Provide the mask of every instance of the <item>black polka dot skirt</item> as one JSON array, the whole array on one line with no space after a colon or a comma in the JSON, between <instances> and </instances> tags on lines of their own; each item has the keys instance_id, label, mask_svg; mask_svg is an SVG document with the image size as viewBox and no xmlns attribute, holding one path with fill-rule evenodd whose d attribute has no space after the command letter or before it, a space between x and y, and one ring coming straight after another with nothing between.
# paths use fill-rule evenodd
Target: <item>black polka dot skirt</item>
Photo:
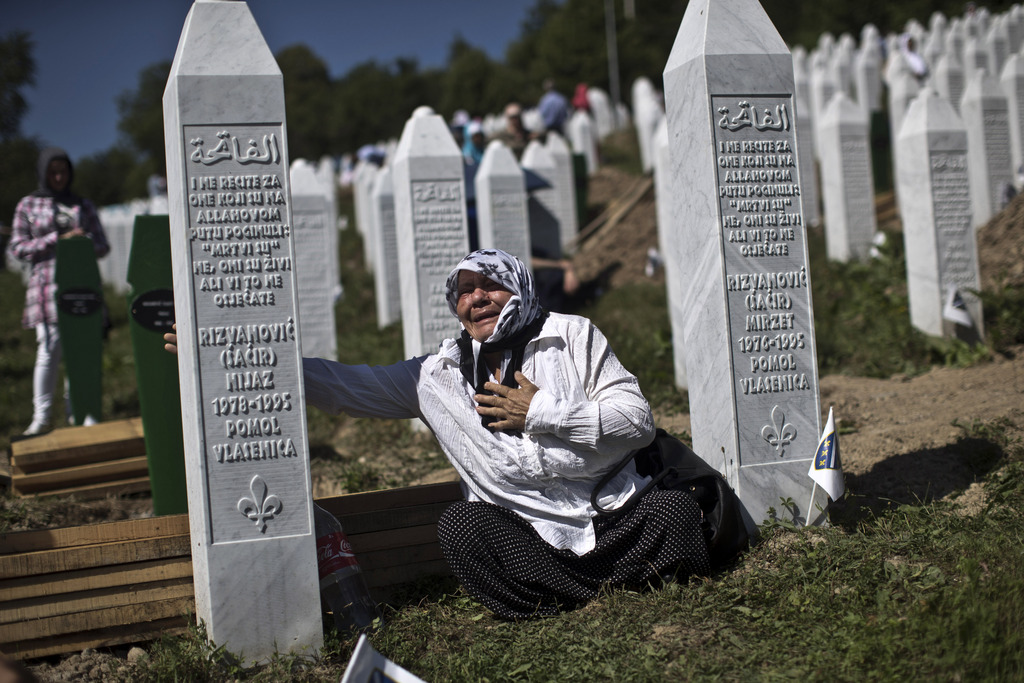
<instances>
[{"instance_id":1,"label":"black polka dot skirt","mask_svg":"<svg viewBox=\"0 0 1024 683\"><path fill-rule=\"evenodd\" d=\"M595 597L602 585L642 587L668 576L682 577L710 574L707 546L700 527L702 513L694 499L684 492L656 489L650 492L630 511L617 518L595 517L596 547L581 557L569 549L557 549L547 543L523 517L508 509L485 502L456 502L444 512L438 524L440 545L450 567L467 591L500 617L510 619L557 614L562 609L573 608Z\"/></svg>"}]
</instances>

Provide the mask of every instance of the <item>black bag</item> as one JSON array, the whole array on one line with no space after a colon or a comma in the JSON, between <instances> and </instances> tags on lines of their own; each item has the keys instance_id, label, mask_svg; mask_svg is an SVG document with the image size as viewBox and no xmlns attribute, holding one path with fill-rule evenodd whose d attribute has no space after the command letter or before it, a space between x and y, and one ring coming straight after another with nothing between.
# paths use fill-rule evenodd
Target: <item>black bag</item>
<instances>
[{"instance_id":1,"label":"black bag","mask_svg":"<svg viewBox=\"0 0 1024 683\"><path fill-rule=\"evenodd\" d=\"M720 567L727 564L748 547L749 536L742 514L740 501L723 476L703 460L682 442L659 427L653 442L620 463L605 475L592 492L591 503L599 515L616 517L633 508L645 494L654 488L682 491L692 496L703 511L702 529L707 543L712 567ZM631 460L635 461L638 474L651 477L652 481L617 509L605 510L596 502L600 492Z\"/></svg>"}]
</instances>

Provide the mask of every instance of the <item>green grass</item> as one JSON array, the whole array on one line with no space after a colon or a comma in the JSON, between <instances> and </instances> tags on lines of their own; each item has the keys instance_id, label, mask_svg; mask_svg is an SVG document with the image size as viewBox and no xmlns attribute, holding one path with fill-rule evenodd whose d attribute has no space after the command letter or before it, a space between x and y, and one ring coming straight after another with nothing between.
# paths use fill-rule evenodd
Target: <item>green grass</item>
<instances>
[{"instance_id":1,"label":"green grass","mask_svg":"<svg viewBox=\"0 0 1024 683\"><path fill-rule=\"evenodd\" d=\"M664 287L650 282L638 282L611 290L576 313L591 319L607 338L611 347L623 365L637 376L642 390L652 405L669 412L688 412L687 394L675 387L670 321L667 310L667 296Z\"/></svg>"}]
</instances>

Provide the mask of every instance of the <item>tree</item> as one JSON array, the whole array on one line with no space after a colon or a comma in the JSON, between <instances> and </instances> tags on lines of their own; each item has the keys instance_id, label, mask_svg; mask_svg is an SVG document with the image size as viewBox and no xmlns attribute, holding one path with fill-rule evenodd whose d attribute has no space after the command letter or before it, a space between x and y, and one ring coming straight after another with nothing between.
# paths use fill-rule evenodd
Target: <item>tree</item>
<instances>
[{"instance_id":1,"label":"tree","mask_svg":"<svg viewBox=\"0 0 1024 683\"><path fill-rule=\"evenodd\" d=\"M127 149L137 154L139 164L148 162L149 172L166 175L166 155L165 151L162 100L165 87L170 74L171 62L161 61L145 68L139 73L137 89L123 92L117 99L119 117L118 130L127 137ZM126 143L122 142L118 144L123 147Z\"/></svg>"},{"instance_id":2,"label":"tree","mask_svg":"<svg viewBox=\"0 0 1024 683\"><path fill-rule=\"evenodd\" d=\"M28 104L22 92L23 87L35 84L35 63L32 56L33 44L27 32L15 31L0 40L0 140L7 141L19 135L21 121L28 108Z\"/></svg>"},{"instance_id":3,"label":"tree","mask_svg":"<svg viewBox=\"0 0 1024 683\"><path fill-rule=\"evenodd\" d=\"M498 67L483 50L471 45L459 36L453 42L449 48L449 57L443 79L444 83L439 112L449 118L459 109L467 110L472 116L478 116L491 111L496 111L503 107L507 99L501 92L500 84L496 83L498 76Z\"/></svg>"},{"instance_id":4,"label":"tree","mask_svg":"<svg viewBox=\"0 0 1024 683\"><path fill-rule=\"evenodd\" d=\"M125 145L119 145L99 153L85 157L77 162L75 168L75 188L78 193L90 199L98 206L104 206L120 204L134 198L147 196L147 179L154 173L165 174L165 168L157 169L150 158L140 161L139 155L134 149Z\"/></svg>"},{"instance_id":5,"label":"tree","mask_svg":"<svg viewBox=\"0 0 1024 683\"><path fill-rule=\"evenodd\" d=\"M0 40L0 177L3 181L0 185L0 222L10 224L16 206L21 197L35 189L37 185L36 165L40 146L36 140L23 138L20 132L21 121L28 108L28 104L22 92L25 87L34 84L35 64L32 54L34 46L27 33L16 30Z\"/></svg>"},{"instance_id":6,"label":"tree","mask_svg":"<svg viewBox=\"0 0 1024 683\"><path fill-rule=\"evenodd\" d=\"M352 151L363 145L398 137L411 114L417 107L426 105L438 112L444 76L441 71L430 70L421 72L415 59L399 58L390 65L381 65L374 61L364 62L353 67L337 84L334 96L336 106L337 152Z\"/></svg>"},{"instance_id":7,"label":"tree","mask_svg":"<svg viewBox=\"0 0 1024 683\"><path fill-rule=\"evenodd\" d=\"M306 158L315 161L328 152L334 145L332 130L326 123L331 117L333 86L325 63L307 46L300 44L284 48L275 56L283 75L289 152L290 159Z\"/></svg>"}]
</instances>

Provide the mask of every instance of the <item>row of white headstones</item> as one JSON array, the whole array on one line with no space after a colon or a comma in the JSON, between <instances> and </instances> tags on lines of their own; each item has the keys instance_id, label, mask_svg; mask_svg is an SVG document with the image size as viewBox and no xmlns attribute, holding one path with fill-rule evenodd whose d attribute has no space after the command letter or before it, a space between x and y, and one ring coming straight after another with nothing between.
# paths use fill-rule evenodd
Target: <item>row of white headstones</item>
<instances>
[{"instance_id":1,"label":"row of white headstones","mask_svg":"<svg viewBox=\"0 0 1024 683\"><path fill-rule=\"evenodd\" d=\"M288 170L282 77L245 3L197 0L186 21L165 96L169 205L197 612L212 640L256 662L277 652L319 648L321 639L301 368L307 317L326 317L339 278L329 263L301 256L303 202L299 178ZM689 4L664 74L665 117L652 95L650 111L635 105L638 130L651 130L641 148L657 177L659 237L665 262L677 366L689 390L694 450L724 474L742 500L749 526L777 517L803 524L821 523L828 500L806 475L822 429L807 253L808 191L815 186L810 145L797 131L803 121L792 56L756 0L695 0ZM393 292L397 281L407 356L433 352L440 340L459 331L441 295L446 274L470 247L463 159L443 118L422 108L410 118L387 164L358 203L371 244L374 275L398 264L377 290ZM910 104L896 139L897 183L908 243L908 273L912 305L924 289L935 299L965 259L974 224L969 202L968 136L951 106L940 95L924 93ZM539 235L569 253L577 226L550 195L572 193L555 180L565 142L551 136L525 150L521 167L500 144L490 146L477 174L476 199L481 239L505 240L513 225L520 232L510 250L527 258ZM864 178L870 163L845 161L844 151L868 148L867 142L846 144L844 124L833 134L827 108L816 131L823 150L837 136L833 160L822 155L822 166L840 166ZM305 270L326 291L311 316L300 313ZM393 197L394 246L385 235L387 176ZM551 186L526 193L524 167ZM551 216L557 231L544 230L534 214ZM338 252L325 237L316 258ZM336 235L328 217L317 228ZM233 79L245 87L214 88Z\"/></svg>"}]
</instances>

